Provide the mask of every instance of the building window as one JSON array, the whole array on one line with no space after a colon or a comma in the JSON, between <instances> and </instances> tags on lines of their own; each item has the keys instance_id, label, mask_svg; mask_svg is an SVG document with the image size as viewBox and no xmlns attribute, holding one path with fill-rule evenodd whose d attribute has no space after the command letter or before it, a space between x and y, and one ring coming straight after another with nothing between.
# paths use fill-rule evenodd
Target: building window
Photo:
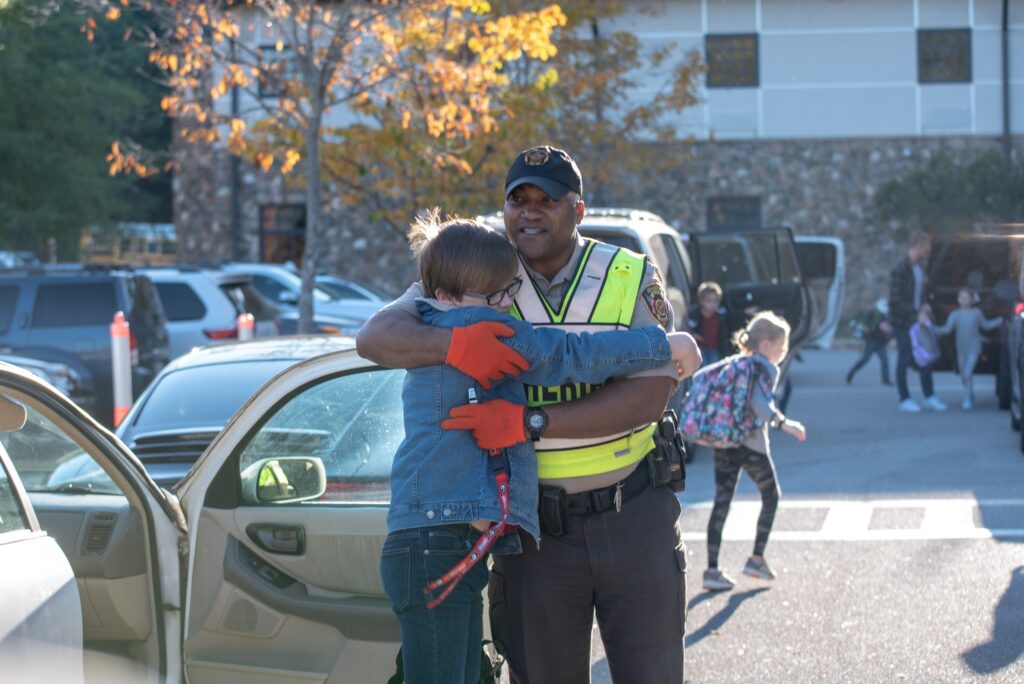
<instances>
[{"instance_id":1,"label":"building window","mask_svg":"<svg viewBox=\"0 0 1024 684\"><path fill-rule=\"evenodd\" d=\"M938 29L918 30L918 53L919 83L969 83L971 79L971 29Z\"/></svg>"},{"instance_id":2,"label":"building window","mask_svg":"<svg viewBox=\"0 0 1024 684\"><path fill-rule=\"evenodd\" d=\"M296 266L301 266L305 243L306 213L305 204L276 204L274 205L262 205L259 210L260 222L260 258L262 262L275 263L293 262Z\"/></svg>"},{"instance_id":3,"label":"building window","mask_svg":"<svg viewBox=\"0 0 1024 684\"><path fill-rule=\"evenodd\" d=\"M298 72L294 61L295 55L293 50L289 47L285 47L281 50L277 50L275 45L264 45L259 47L260 62L265 66L258 79L259 93L259 98L275 98L283 96L288 82L295 79Z\"/></svg>"},{"instance_id":4,"label":"building window","mask_svg":"<svg viewBox=\"0 0 1024 684\"><path fill-rule=\"evenodd\" d=\"M756 229L761 227L761 202L760 197L719 197L707 199L707 230L714 231L736 229Z\"/></svg>"},{"instance_id":5,"label":"building window","mask_svg":"<svg viewBox=\"0 0 1024 684\"><path fill-rule=\"evenodd\" d=\"M705 40L707 69L706 85L710 88L745 87L757 87L759 83L759 54L757 34L730 34L728 35L706 35Z\"/></svg>"}]
</instances>

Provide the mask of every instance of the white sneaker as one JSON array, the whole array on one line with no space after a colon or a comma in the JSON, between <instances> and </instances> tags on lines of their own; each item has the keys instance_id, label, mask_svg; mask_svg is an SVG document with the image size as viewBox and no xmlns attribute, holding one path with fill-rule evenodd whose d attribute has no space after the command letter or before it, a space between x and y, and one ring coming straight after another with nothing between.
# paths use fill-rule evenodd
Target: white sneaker
<instances>
[{"instance_id":1,"label":"white sneaker","mask_svg":"<svg viewBox=\"0 0 1024 684\"><path fill-rule=\"evenodd\" d=\"M948 406L945 404L934 395L933 395L924 399L924 407L937 412L942 412L947 410Z\"/></svg>"},{"instance_id":2,"label":"white sneaker","mask_svg":"<svg viewBox=\"0 0 1024 684\"><path fill-rule=\"evenodd\" d=\"M969 398L965 398L962 403L961 408L965 411L969 411L973 409L973 401Z\"/></svg>"},{"instance_id":3,"label":"white sneaker","mask_svg":"<svg viewBox=\"0 0 1024 684\"><path fill-rule=\"evenodd\" d=\"M709 568L704 571L703 580L703 588L710 591L724 591L731 590L735 585L735 581L717 568Z\"/></svg>"},{"instance_id":4,"label":"white sneaker","mask_svg":"<svg viewBox=\"0 0 1024 684\"><path fill-rule=\"evenodd\" d=\"M900 402L899 407L899 411L907 413L917 413L922 411L921 406L911 398L909 398Z\"/></svg>"}]
</instances>

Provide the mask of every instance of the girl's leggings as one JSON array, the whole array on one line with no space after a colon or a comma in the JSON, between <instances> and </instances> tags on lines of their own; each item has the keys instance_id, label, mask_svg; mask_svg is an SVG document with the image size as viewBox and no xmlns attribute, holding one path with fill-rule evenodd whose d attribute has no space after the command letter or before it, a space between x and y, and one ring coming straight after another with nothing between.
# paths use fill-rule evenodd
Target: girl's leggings
<instances>
[{"instance_id":1,"label":"girl's leggings","mask_svg":"<svg viewBox=\"0 0 1024 684\"><path fill-rule=\"evenodd\" d=\"M973 373L979 357L978 353L958 353L958 365L963 386L967 397L973 400L974 395L973 386Z\"/></svg>"},{"instance_id":2,"label":"girl's leggings","mask_svg":"<svg viewBox=\"0 0 1024 684\"><path fill-rule=\"evenodd\" d=\"M723 529L729 509L737 485L740 469L744 470L759 489L762 497L762 507L758 520L753 555L762 555L766 546L777 508L780 492L773 463L769 455L752 450L744 445L735 448L715 450L715 473L716 493L707 533L708 568L717 568Z\"/></svg>"}]
</instances>

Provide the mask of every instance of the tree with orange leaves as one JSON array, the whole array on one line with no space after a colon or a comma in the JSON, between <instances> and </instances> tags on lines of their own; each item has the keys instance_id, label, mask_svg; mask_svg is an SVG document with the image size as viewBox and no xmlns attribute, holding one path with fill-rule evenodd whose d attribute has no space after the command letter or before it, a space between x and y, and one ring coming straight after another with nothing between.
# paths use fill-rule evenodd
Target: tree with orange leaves
<instances>
[{"instance_id":1,"label":"tree with orange leaves","mask_svg":"<svg viewBox=\"0 0 1024 684\"><path fill-rule=\"evenodd\" d=\"M312 288L323 246L324 181L322 151L326 145L342 141L347 130L361 125L331 125L331 116L343 113L351 116L384 108L392 112L402 128L423 130L430 142L419 149L435 169L454 167L465 173L470 171L464 159L452 151L495 129L501 94L508 86L505 66L516 61L543 62L555 56L552 33L567 20L557 4L497 12L484 0L374 0L319 2L311 0L163 0L78 0L91 12L83 28L89 36L99 20L118 21L125 11L146 11L155 19L145 37L152 61L165 73L169 92L161 104L178 122L178 135L191 144L225 144L232 154L244 156L264 170L296 175L305 192L306 218L305 243L302 267L303 292L299 302L300 331L312 330ZM113 144L108 157L111 173L152 174L160 168L156 158L126 141ZM226 107L223 100L234 91L241 94L239 106Z\"/></svg>"}]
</instances>

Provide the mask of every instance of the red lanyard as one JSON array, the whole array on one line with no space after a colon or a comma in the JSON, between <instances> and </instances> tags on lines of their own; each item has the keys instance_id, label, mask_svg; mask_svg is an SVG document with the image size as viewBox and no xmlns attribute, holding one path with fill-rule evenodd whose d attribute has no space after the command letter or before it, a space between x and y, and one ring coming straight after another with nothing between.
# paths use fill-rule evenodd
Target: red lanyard
<instances>
[{"instance_id":1,"label":"red lanyard","mask_svg":"<svg viewBox=\"0 0 1024 684\"><path fill-rule=\"evenodd\" d=\"M423 590L424 594L429 597L433 591L444 587L440 594L427 602L427 608L432 609L440 605L475 564L484 557L497 538L506 532L518 527L508 523L510 516L510 500L508 474L504 466L503 450L492 449L487 451L494 475L501 512L501 520L490 525L462 560L441 577L429 583ZM475 390L470 387L469 394L469 403L477 403Z\"/></svg>"}]
</instances>

